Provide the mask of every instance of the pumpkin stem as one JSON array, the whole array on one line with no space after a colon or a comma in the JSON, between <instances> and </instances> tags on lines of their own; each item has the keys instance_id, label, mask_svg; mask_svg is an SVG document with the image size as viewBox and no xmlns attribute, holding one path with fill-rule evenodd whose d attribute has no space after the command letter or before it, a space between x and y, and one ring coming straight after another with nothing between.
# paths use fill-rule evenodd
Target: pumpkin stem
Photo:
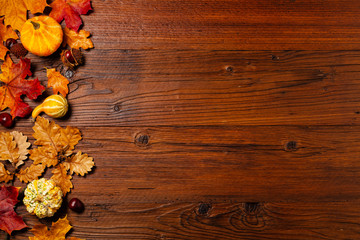
<instances>
[{"instance_id":1,"label":"pumpkin stem","mask_svg":"<svg viewBox=\"0 0 360 240\"><path fill-rule=\"evenodd\" d=\"M33 25L34 29L36 30L40 28L40 24L32 21L30 21Z\"/></svg>"}]
</instances>

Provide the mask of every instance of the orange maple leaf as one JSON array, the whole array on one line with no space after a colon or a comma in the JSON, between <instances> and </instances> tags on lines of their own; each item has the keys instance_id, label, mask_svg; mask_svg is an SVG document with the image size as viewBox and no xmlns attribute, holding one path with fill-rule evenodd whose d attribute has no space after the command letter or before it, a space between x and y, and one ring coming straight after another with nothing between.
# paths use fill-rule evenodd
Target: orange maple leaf
<instances>
[{"instance_id":1,"label":"orange maple leaf","mask_svg":"<svg viewBox=\"0 0 360 240\"><path fill-rule=\"evenodd\" d=\"M90 36L90 32L89 31L81 30L78 32L75 31L66 27L63 30L64 35L63 38L63 46L68 45L72 48L78 49L81 48L86 49L93 48L94 46L92 41L88 37Z\"/></svg>"},{"instance_id":2,"label":"orange maple leaf","mask_svg":"<svg viewBox=\"0 0 360 240\"><path fill-rule=\"evenodd\" d=\"M8 25L12 26L12 28L20 31L27 18L27 10L30 10L33 14L38 13L42 13L47 5L46 0L0 0L0 16L4 15L5 17L5 24Z\"/></svg>"},{"instance_id":3,"label":"orange maple leaf","mask_svg":"<svg viewBox=\"0 0 360 240\"><path fill-rule=\"evenodd\" d=\"M65 77L59 72L54 68L50 69L47 69L48 84L48 88L52 87L53 89L53 93L56 94L59 92L61 94L62 94L65 98L68 93L68 86L69 82L67 78Z\"/></svg>"},{"instance_id":4,"label":"orange maple leaf","mask_svg":"<svg viewBox=\"0 0 360 240\"><path fill-rule=\"evenodd\" d=\"M21 99L21 96L24 95L31 99L36 99L46 89L41 84L37 78L32 80L26 80L25 78L32 75L30 68L30 60L25 58L26 59L20 59L20 62L16 64L13 63L9 56L7 56L5 61L1 67L2 72L0 75L0 79L3 83L3 86L0 87L0 111L8 107L11 109L11 114L13 118L17 117L24 117L31 113L32 110L30 106Z\"/></svg>"},{"instance_id":5,"label":"orange maple leaf","mask_svg":"<svg viewBox=\"0 0 360 240\"><path fill-rule=\"evenodd\" d=\"M17 39L18 39L18 37L17 35L10 26L5 26L3 23L4 17L0 17L0 55L0 59L4 60L5 58L6 53L9 51L3 44L1 44L4 40L5 41L10 38Z\"/></svg>"},{"instance_id":6,"label":"orange maple leaf","mask_svg":"<svg viewBox=\"0 0 360 240\"><path fill-rule=\"evenodd\" d=\"M90 0L56 0L50 4L52 11L51 11L49 16L53 18L59 22L60 23L64 18L65 20L66 26L74 30L74 31L78 31L79 28L82 23L82 21L80 17L80 15L86 14L89 10L92 10L90 2Z\"/></svg>"},{"instance_id":7,"label":"orange maple leaf","mask_svg":"<svg viewBox=\"0 0 360 240\"><path fill-rule=\"evenodd\" d=\"M35 236L33 237L29 237L29 240L47 240L51 239L56 240L64 239L65 240L66 235L68 232L72 227L69 223L69 222L66 215L64 218L60 219L56 222L53 222L50 230L49 231L47 226L42 224L36 225L30 230ZM66 239L70 240L71 239L74 240L81 240L81 239L73 237L69 238Z\"/></svg>"}]
</instances>

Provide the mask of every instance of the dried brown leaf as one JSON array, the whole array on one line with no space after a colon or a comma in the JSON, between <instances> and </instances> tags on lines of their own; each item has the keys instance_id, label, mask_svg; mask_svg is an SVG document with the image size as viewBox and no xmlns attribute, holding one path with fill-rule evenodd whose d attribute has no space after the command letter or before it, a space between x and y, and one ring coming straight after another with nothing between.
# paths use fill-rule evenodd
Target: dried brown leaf
<instances>
[{"instance_id":1,"label":"dried brown leaf","mask_svg":"<svg viewBox=\"0 0 360 240\"><path fill-rule=\"evenodd\" d=\"M79 129L75 127L67 126L66 128L62 128L61 131L61 143L63 146L67 146L69 150L73 150L75 146L82 138L81 133Z\"/></svg>"},{"instance_id":2,"label":"dried brown leaf","mask_svg":"<svg viewBox=\"0 0 360 240\"><path fill-rule=\"evenodd\" d=\"M55 182L57 186L61 188L62 191L64 196L68 193L73 186L72 181L71 183L72 176L67 174L67 171L63 164L59 163L53 171L52 170L53 176L50 178Z\"/></svg>"},{"instance_id":3,"label":"dried brown leaf","mask_svg":"<svg viewBox=\"0 0 360 240\"><path fill-rule=\"evenodd\" d=\"M14 166L17 163L20 156L20 155L18 152L17 145L14 139L13 135L12 135L8 132L1 132L0 135L0 160L7 160L11 162Z\"/></svg>"},{"instance_id":4,"label":"dried brown leaf","mask_svg":"<svg viewBox=\"0 0 360 240\"><path fill-rule=\"evenodd\" d=\"M67 158L63 163L67 170L70 170L70 174L77 173L75 174L83 176L86 174L91 171L91 170L94 165L93 158L88 156L87 154L82 154L80 150L77 154Z\"/></svg>"},{"instance_id":5,"label":"dried brown leaf","mask_svg":"<svg viewBox=\"0 0 360 240\"><path fill-rule=\"evenodd\" d=\"M34 164L42 164L48 167L54 166L58 164L59 160L58 161L57 153L53 148L45 147L42 146L34 149L32 149L30 151L30 159L34 161Z\"/></svg>"},{"instance_id":6,"label":"dried brown leaf","mask_svg":"<svg viewBox=\"0 0 360 240\"><path fill-rule=\"evenodd\" d=\"M21 169L16 175L18 179L22 182L28 183L29 182L39 178L41 176L45 169L45 166L41 164L36 165L34 164L31 165L23 170Z\"/></svg>"},{"instance_id":7,"label":"dried brown leaf","mask_svg":"<svg viewBox=\"0 0 360 240\"><path fill-rule=\"evenodd\" d=\"M9 173L11 172L7 171L2 163L0 163L0 182L4 182L6 183L12 180L13 179L13 175Z\"/></svg>"},{"instance_id":8,"label":"dried brown leaf","mask_svg":"<svg viewBox=\"0 0 360 240\"><path fill-rule=\"evenodd\" d=\"M14 141L16 142L18 150L19 156L16 163L14 162L15 163L15 167L17 168L25 162L22 162L28 158L29 149L28 151L29 146L30 148L31 143L27 141L27 136L24 136L23 133L16 131L10 132L10 134L14 137Z\"/></svg>"},{"instance_id":9,"label":"dried brown leaf","mask_svg":"<svg viewBox=\"0 0 360 240\"><path fill-rule=\"evenodd\" d=\"M33 144L38 145L46 146L54 148L55 151L58 152L62 149L61 140L60 142L61 134L61 127L53 121L49 122L49 120L40 116L39 115L36 119L35 125L33 127L34 132L33 136L36 140Z\"/></svg>"},{"instance_id":10,"label":"dried brown leaf","mask_svg":"<svg viewBox=\"0 0 360 240\"><path fill-rule=\"evenodd\" d=\"M64 218L60 219L56 222L53 222L50 230L49 231L47 226L42 224L36 225L30 230L35 236L33 237L29 237L29 240L65 240L66 235L68 232L72 227L69 223L69 222L66 215ZM66 239L75 240L79 238L70 237L72 238L68 238Z\"/></svg>"}]
</instances>

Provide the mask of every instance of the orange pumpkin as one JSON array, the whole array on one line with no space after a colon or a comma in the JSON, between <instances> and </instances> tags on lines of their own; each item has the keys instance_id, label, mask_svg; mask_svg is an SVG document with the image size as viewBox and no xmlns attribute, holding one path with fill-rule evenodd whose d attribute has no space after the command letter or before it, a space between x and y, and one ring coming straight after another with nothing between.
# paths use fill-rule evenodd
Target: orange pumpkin
<instances>
[{"instance_id":1,"label":"orange pumpkin","mask_svg":"<svg viewBox=\"0 0 360 240\"><path fill-rule=\"evenodd\" d=\"M21 36L21 41L24 47L30 52L36 55L41 56L49 56L57 50L61 44L63 40L63 31L60 24L54 19L48 16L38 16L27 20L24 24L20 32Z\"/></svg>"}]
</instances>

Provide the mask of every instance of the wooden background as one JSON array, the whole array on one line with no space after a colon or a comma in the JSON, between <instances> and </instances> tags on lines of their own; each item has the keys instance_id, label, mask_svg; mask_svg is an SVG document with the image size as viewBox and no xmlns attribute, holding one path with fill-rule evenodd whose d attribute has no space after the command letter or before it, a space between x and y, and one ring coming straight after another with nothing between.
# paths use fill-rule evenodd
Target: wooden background
<instances>
[{"instance_id":1,"label":"wooden background","mask_svg":"<svg viewBox=\"0 0 360 240\"><path fill-rule=\"evenodd\" d=\"M21 204L16 209L30 227L41 222L50 225L51 221L66 214L74 228L68 236L90 239L218 239L222 240L235 239L360 239L360 1L352 0L92 0L93 12L83 17L84 29L91 32L95 48L85 52L86 64L78 69L71 79L69 99L71 106L71 116L57 121L62 126L76 126L83 132L83 139L76 148L95 158L96 169L85 178L74 176L74 188L66 199L77 197L85 203L86 210L81 214L74 213L64 206L55 218L40 221L35 217L29 215ZM46 84L45 70L39 66L59 67L59 57L37 58L29 53L36 76ZM33 124L29 118L18 120L14 129L31 136ZM18 231L10 239L27 239L30 231ZM30 101L31 106L36 106L37 102ZM15 186L25 186L16 181ZM0 237L7 239L2 231Z\"/></svg>"}]
</instances>

